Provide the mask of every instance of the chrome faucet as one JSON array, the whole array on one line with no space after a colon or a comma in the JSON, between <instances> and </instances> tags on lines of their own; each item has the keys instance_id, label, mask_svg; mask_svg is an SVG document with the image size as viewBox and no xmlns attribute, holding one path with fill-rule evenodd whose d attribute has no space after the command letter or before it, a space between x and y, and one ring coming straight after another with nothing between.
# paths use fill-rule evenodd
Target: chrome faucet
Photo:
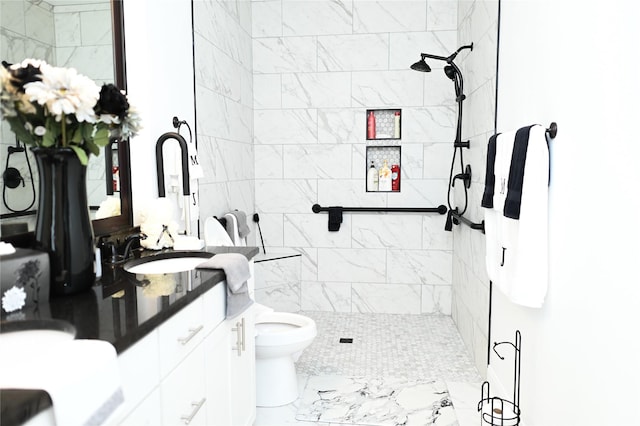
<instances>
[{"instance_id":1,"label":"chrome faucet","mask_svg":"<svg viewBox=\"0 0 640 426\"><path fill-rule=\"evenodd\" d=\"M158 138L156 145L156 159L157 173L158 193L159 197L166 197L164 174L164 169L163 146L166 141L170 139L174 139L179 143L181 151L182 182L185 210L185 232L188 237L191 233L190 218L190 199L191 195L190 186L188 148L186 140L178 133L174 132L166 132Z\"/></svg>"}]
</instances>

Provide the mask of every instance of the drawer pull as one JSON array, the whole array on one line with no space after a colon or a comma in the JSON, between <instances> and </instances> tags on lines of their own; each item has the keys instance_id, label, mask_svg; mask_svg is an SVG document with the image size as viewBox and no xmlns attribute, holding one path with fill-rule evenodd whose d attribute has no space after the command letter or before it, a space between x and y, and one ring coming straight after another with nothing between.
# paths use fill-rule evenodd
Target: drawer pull
<instances>
[{"instance_id":1,"label":"drawer pull","mask_svg":"<svg viewBox=\"0 0 640 426\"><path fill-rule=\"evenodd\" d=\"M206 398L204 398L198 402L192 402L192 407L194 407L193 410L190 415L186 416L181 416L181 420L183 420L184 424L188 425L191 422L198 412L202 407L206 401Z\"/></svg>"},{"instance_id":2,"label":"drawer pull","mask_svg":"<svg viewBox=\"0 0 640 426\"><path fill-rule=\"evenodd\" d=\"M243 317L240 322L236 322L236 327L231 330L236 332L236 346L232 349L237 351L237 356L241 356L243 351L245 350L245 320Z\"/></svg>"},{"instance_id":3,"label":"drawer pull","mask_svg":"<svg viewBox=\"0 0 640 426\"><path fill-rule=\"evenodd\" d=\"M203 325L198 326L200 327L193 328L189 328L189 334L187 337L179 338L177 339L179 343L183 344L181 345L186 345L197 333L201 331L204 327Z\"/></svg>"}]
</instances>

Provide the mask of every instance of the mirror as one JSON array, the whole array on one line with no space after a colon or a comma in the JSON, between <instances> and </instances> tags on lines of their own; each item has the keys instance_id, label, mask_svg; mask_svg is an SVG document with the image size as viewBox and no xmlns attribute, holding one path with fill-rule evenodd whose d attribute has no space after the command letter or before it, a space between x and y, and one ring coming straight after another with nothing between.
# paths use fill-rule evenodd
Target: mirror
<instances>
[{"instance_id":1,"label":"mirror","mask_svg":"<svg viewBox=\"0 0 640 426\"><path fill-rule=\"evenodd\" d=\"M77 68L78 72L92 78L99 86L103 83L113 83L121 89L126 90L122 0L73 1L69 0L0 0L2 11L0 26L0 58L10 63L19 62L26 58L38 58L56 66ZM132 226L132 216L128 141L113 140L98 156L90 156L87 172L87 190L95 236L103 235ZM0 147L2 174L2 197L0 204L1 237L34 231L37 207L38 176L35 162L28 148L17 141L6 122L0 121ZM116 205L119 198L120 208L108 208L107 205Z\"/></svg>"}]
</instances>

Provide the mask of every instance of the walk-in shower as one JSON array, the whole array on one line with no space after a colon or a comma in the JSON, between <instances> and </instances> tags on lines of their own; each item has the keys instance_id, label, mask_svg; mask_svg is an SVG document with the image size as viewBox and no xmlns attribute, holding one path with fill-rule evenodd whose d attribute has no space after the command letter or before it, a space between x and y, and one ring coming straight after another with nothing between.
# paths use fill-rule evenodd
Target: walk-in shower
<instances>
[{"instance_id":1,"label":"walk-in shower","mask_svg":"<svg viewBox=\"0 0 640 426\"><path fill-rule=\"evenodd\" d=\"M426 63L425 58L434 59L444 61L448 64L444 68L445 75L454 82L455 97L458 107L458 114L455 141L449 177L449 181L447 195L447 202L449 210L445 227L445 230L451 231L452 227L452 215L454 211L459 215L463 215L467 209L468 199L468 189L471 183L471 169L470 165L464 165L462 148L469 148L469 141L462 141L462 115L463 109L462 104L465 98L462 73L454 61L459 52L465 49L473 50L473 43L459 47L454 53L446 57L425 53L421 53L421 59L409 67L413 70L423 72L431 72L431 67ZM463 181L464 199L464 204L462 208L454 207L451 198L451 188L455 186L455 181L459 179ZM454 172L457 154L459 153L460 173L454 175Z\"/></svg>"}]
</instances>

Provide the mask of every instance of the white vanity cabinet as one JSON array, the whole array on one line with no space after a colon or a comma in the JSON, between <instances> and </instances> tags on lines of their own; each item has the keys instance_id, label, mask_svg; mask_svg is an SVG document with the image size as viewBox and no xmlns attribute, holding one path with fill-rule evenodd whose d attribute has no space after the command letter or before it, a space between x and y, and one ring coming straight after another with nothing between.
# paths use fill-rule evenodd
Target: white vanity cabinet
<instances>
[{"instance_id":1,"label":"white vanity cabinet","mask_svg":"<svg viewBox=\"0 0 640 426\"><path fill-rule=\"evenodd\" d=\"M117 423L124 425L152 424L165 426L188 425L250 426L255 418L255 344L253 311L250 307L242 315L230 320L225 320L226 283L221 282L167 320L149 335L122 353L119 358L126 402L123 411L128 414ZM146 372L137 376L136 371Z\"/></svg>"},{"instance_id":2,"label":"white vanity cabinet","mask_svg":"<svg viewBox=\"0 0 640 426\"><path fill-rule=\"evenodd\" d=\"M253 308L249 307L243 314L232 319L226 320L224 326L228 330L229 344L232 349L230 360L230 368L229 393L231 400L231 426L252 425L255 419L256 396L255 391L256 387L255 380L255 329Z\"/></svg>"}]
</instances>

